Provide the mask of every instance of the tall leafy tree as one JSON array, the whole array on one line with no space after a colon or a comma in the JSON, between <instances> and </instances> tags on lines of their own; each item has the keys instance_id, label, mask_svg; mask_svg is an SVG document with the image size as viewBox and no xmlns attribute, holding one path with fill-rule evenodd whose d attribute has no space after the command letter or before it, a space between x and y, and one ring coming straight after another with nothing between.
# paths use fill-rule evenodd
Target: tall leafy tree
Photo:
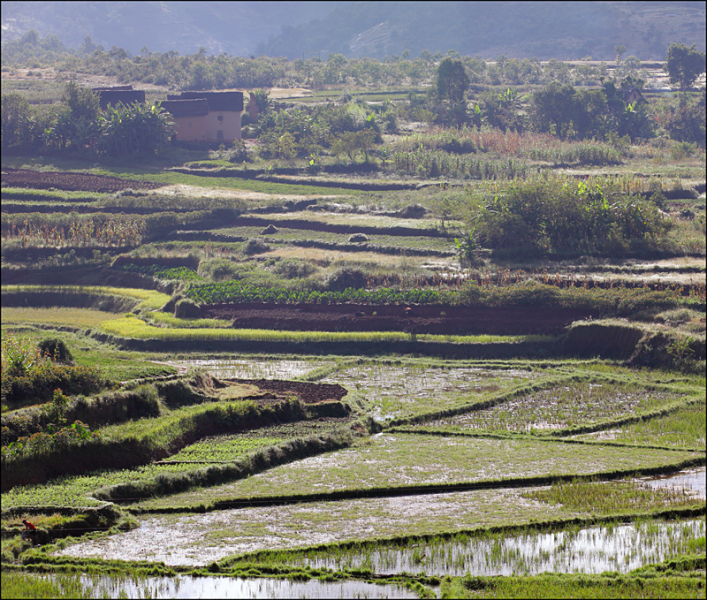
<instances>
[{"instance_id":1,"label":"tall leafy tree","mask_svg":"<svg viewBox=\"0 0 707 600\"><path fill-rule=\"evenodd\" d=\"M437 72L437 91L440 98L448 99L453 103L464 101L464 95L469 86L470 81L463 64L459 59L445 58L441 62Z\"/></svg>"},{"instance_id":2,"label":"tall leafy tree","mask_svg":"<svg viewBox=\"0 0 707 600\"><path fill-rule=\"evenodd\" d=\"M685 89L693 83L701 73L705 72L706 57L704 53L697 51L694 44L689 48L683 44L672 43L668 50L666 56L666 67L671 83L676 83L680 85L681 89Z\"/></svg>"}]
</instances>

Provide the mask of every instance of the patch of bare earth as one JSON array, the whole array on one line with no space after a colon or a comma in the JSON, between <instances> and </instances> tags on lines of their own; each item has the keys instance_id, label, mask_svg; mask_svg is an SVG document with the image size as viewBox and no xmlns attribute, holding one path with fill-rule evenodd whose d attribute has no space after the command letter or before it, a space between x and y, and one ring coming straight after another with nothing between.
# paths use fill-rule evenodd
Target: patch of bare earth
<instances>
[{"instance_id":1,"label":"patch of bare earth","mask_svg":"<svg viewBox=\"0 0 707 600\"><path fill-rule=\"evenodd\" d=\"M212 198L239 199L251 201L265 201L274 199L272 194L237 189L209 188L179 184L159 187L150 193L162 195L184 196L192 198ZM276 196L283 201L290 200L295 202L315 198L319 196L287 194Z\"/></svg>"}]
</instances>

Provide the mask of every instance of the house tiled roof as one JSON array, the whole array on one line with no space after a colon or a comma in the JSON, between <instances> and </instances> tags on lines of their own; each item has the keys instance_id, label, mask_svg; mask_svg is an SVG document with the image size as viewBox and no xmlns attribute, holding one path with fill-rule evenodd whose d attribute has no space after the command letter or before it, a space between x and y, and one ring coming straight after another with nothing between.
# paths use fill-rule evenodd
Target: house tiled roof
<instances>
[{"instance_id":1,"label":"house tiled roof","mask_svg":"<svg viewBox=\"0 0 707 600\"><path fill-rule=\"evenodd\" d=\"M98 88L93 90L98 93L100 98L100 105L102 109L107 108L108 104L115 106L120 103L127 105L137 102L140 103L145 103L145 90L126 90L104 89Z\"/></svg>"},{"instance_id":2,"label":"house tiled roof","mask_svg":"<svg viewBox=\"0 0 707 600\"><path fill-rule=\"evenodd\" d=\"M168 100L182 100L205 99L208 101L209 110L214 111L243 111L244 105L242 92L183 92L178 95L168 95Z\"/></svg>"},{"instance_id":3,"label":"house tiled roof","mask_svg":"<svg viewBox=\"0 0 707 600\"><path fill-rule=\"evenodd\" d=\"M172 99L174 96L168 96L169 99L161 102L161 107L171 114L174 118L182 117L207 115L209 111L209 106L208 102L205 98L193 99Z\"/></svg>"},{"instance_id":4,"label":"house tiled roof","mask_svg":"<svg viewBox=\"0 0 707 600\"><path fill-rule=\"evenodd\" d=\"M132 85L125 85L121 86L115 86L97 87L91 89L95 92L116 91L129 91L133 90Z\"/></svg>"}]
</instances>

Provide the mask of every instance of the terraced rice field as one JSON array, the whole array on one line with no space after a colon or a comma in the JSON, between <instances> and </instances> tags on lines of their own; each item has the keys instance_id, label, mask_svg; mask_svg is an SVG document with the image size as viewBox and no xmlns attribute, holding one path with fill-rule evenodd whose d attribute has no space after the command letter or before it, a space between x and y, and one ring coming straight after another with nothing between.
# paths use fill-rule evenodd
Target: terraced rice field
<instances>
[{"instance_id":1,"label":"terraced rice field","mask_svg":"<svg viewBox=\"0 0 707 600\"><path fill-rule=\"evenodd\" d=\"M528 370L500 370L477 368L426 368L389 365L364 365L352 366L338 371L325 378L321 382L337 382L366 397L372 404L376 418L389 419L449 408L470 403L481 398L485 395L525 384L538 378L538 374Z\"/></svg>"},{"instance_id":2,"label":"terraced rice field","mask_svg":"<svg viewBox=\"0 0 707 600\"><path fill-rule=\"evenodd\" d=\"M587 383L576 383L509 399L493 407L447 418L434 420L416 427L422 429L431 428L462 432L477 430L527 432L560 429L581 425L587 426L626 415L635 415L685 399L681 394L648 390L607 383Z\"/></svg>"},{"instance_id":3,"label":"terraced rice field","mask_svg":"<svg viewBox=\"0 0 707 600\"><path fill-rule=\"evenodd\" d=\"M427 435L381 433L351 448L301 460L233 483L216 486L210 490L209 502L243 501L247 499L338 494L355 495L357 490L374 490L402 488L417 490L432 486L442 490L447 486L499 482L506 480L552 479L561 476L605 474L630 470L665 468L691 460L700 460L696 453L644 449L634 450L612 446L567 444L559 442L451 437ZM139 504L140 508L189 507L203 503L200 492L187 492L162 499L148 500Z\"/></svg>"}]
</instances>

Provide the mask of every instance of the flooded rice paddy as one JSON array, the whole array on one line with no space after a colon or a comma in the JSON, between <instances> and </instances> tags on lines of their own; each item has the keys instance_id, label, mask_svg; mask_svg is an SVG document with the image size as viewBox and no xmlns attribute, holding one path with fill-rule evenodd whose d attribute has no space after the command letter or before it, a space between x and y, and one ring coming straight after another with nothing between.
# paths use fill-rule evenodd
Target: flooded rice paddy
<instances>
[{"instance_id":1,"label":"flooded rice paddy","mask_svg":"<svg viewBox=\"0 0 707 600\"><path fill-rule=\"evenodd\" d=\"M337 383L351 390L357 390L373 403L374 409L373 415L380 419L388 419L406 414L437 410L464 403L469 403L484 393L492 392L529 382L539 375L529 370L498 370L479 368L432 368L370 364L353 366L338 371L321 380L322 383Z\"/></svg>"},{"instance_id":2,"label":"flooded rice paddy","mask_svg":"<svg viewBox=\"0 0 707 600\"><path fill-rule=\"evenodd\" d=\"M282 379L286 380L300 377L313 370L331 363L324 361L278 360L258 360L249 358L247 359L201 359L177 360L166 363L178 368L182 367L191 368L202 368L215 377L221 379L235 378L250 379Z\"/></svg>"},{"instance_id":3,"label":"flooded rice paddy","mask_svg":"<svg viewBox=\"0 0 707 600\"><path fill-rule=\"evenodd\" d=\"M650 391L609 384L598 384L585 382L535 392L529 395L511 399L490 408L429 422L417 427L440 427L458 430L494 430L528 432L532 430L557 429L619 417L623 415L646 411L679 399L674 393Z\"/></svg>"},{"instance_id":4,"label":"flooded rice paddy","mask_svg":"<svg viewBox=\"0 0 707 600\"><path fill-rule=\"evenodd\" d=\"M323 494L347 490L384 489L403 486L444 485L494 481L542 476L583 475L664 467L697 457L695 453L653 449L627 450L623 447L567 444L562 442L518 439L502 440L461 436L455 437L398 433L381 433L348 448L307 458L277 467L241 480L211 487L208 492L208 502L296 495ZM197 505L205 501L203 490L180 493L166 498L158 498L140 503L145 507L179 507Z\"/></svg>"},{"instance_id":5,"label":"flooded rice paddy","mask_svg":"<svg viewBox=\"0 0 707 600\"><path fill-rule=\"evenodd\" d=\"M300 598L326 599L365 598L418 598L416 594L402 586L374 584L358 581L325 582L317 580L301 581L291 581L283 579L176 576L178 577L135 577L115 575L102 575L98 576L80 576L80 582L87 596L98 598L177 598L181 599L204 598L242 599L257 598L289 599ZM65 580L68 576L38 575L43 579Z\"/></svg>"},{"instance_id":6,"label":"flooded rice paddy","mask_svg":"<svg viewBox=\"0 0 707 600\"><path fill-rule=\"evenodd\" d=\"M292 562L318 568L344 569L349 568L368 568L379 574L412 573L423 572L428 575L481 576L536 574L547 572L596 574L608 571L626 572L682 554L695 552L705 535L705 519L694 519L681 522L648 522L635 524L602 526L550 533L530 533L506 536L498 534L488 536L438 541L434 544L417 542L407 547L388 547L341 551L334 557L325 555L304 557Z\"/></svg>"},{"instance_id":7,"label":"flooded rice paddy","mask_svg":"<svg viewBox=\"0 0 707 600\"><path fill-rule=\"evenodd\" d=\"M519 490L490 490L395 497L361 499L241 508L193 514L152 515L138 517L139 526L131 531L75 543L57 552L63 556L110 559L162 561L168 565L202 566L229 556L267 550L290 550L314 545L355 540L370 540L404 535L437 534L452 530L465 530L507 523L528 523L532 519L545 520L588 516L587 513L522 497L530 488Z\"/></svg>"},{"instance_id":8,"label":"flooded rice paddy","mask_svg":"<svg viewBox=\"0 0 707 600\"><path fill-rule=\"evenodd\" d=\"M682 471L677 473L652 477L644 478L636 480L642 485L653 488L670 488L678 491L682 491L686 494L697 498L706 499L706 479L707 475L705 466L700 468Z\"/></svg>"}]
</instances>

